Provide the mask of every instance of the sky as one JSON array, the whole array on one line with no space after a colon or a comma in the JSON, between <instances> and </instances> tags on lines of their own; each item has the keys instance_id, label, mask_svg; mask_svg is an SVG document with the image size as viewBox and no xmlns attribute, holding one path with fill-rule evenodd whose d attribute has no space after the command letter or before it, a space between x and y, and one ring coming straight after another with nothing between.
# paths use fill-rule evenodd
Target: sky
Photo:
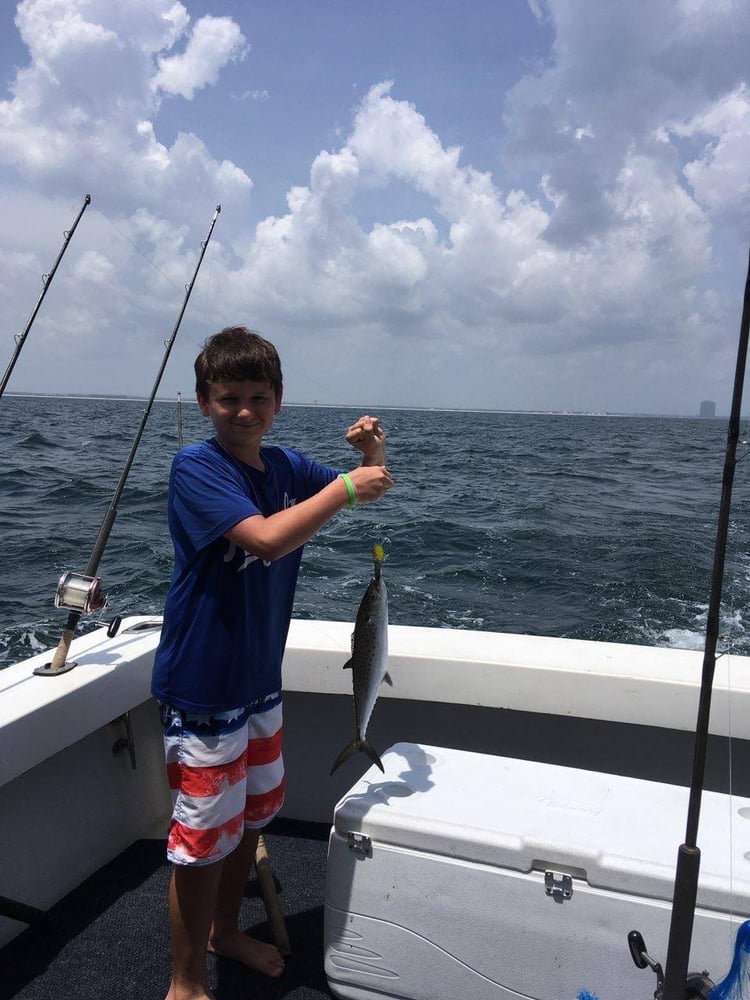
<instances>
[{"instance_id":1,"label":"sky","mask_svg":"<svg viewBox=\"0 0 750 1000\"><path fill-rule=\"evenodd\" d=\"M715 400L718 414L729 411L750 237L750 4L741 0L321 0L2 0L0 18L0 371L8 364L86 193L91 196L18 358L7 391L149 395L215 213L222 205L160 386L160 398L193 395L192 363L206 337L227 325L247 325L275 342L282 357L286 402L378 407L405 406L696 415L702 400Z\"/></svg>"}]
</instances>

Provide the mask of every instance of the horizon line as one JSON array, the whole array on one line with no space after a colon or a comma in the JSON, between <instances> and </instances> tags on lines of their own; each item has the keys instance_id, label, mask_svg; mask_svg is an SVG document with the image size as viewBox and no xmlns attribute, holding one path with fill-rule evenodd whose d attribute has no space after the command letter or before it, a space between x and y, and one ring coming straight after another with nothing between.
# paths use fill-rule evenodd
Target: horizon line
<instances>
[{"instance_id":1,"label":"horizon line","mask_svg":"<svg viewBox=\"0 0 750 1000\"><path fill-rule=\"evenodd\" d=\"M615 411L562 409L562 410L496 408L492 407L465 407L453 406L377 404L375 409L427 412L489 413L535 415L615 417L645 417L681 419L725 420L729 417L719 414L709 417L700 414L654 413L643 411ZM127 394L38 392L17 391L6 394L10 396L25 398L50 398L115 401L148 402L148 397ZM292 402L284 401L283 407L301 408L354 409L361 408L363 404L346 403ZM176 404L182 402L197 405L197 400L192 396L184 400L180 395L179 399L175 397L155 397L154 403L167 404Z\"/></svg>"}]
</instances>

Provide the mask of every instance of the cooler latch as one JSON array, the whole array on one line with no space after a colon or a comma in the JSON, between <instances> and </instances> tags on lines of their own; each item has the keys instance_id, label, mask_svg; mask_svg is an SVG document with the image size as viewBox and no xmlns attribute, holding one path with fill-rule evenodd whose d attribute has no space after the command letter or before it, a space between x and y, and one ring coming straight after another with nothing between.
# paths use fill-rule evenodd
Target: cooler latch
<instances>
[{"instance_id":1,"label":"cooler latch","mask_svg":"<svg viewBox=\"0 0 750 1000\"><path fill-rule=\"evenodd\" d=\"M550 870L546 870L544 875L545 889L547 895L553 897L556 901L560 902L572 898L573 888L573 884L572 877L566 873L557 872Z\"/></svg>"},{"instance_id":2,"label":"cooler latch","mask_svg":"<svg viewBox=\"0 0 750 1000\"><path fill-rule=\"evenodd\" d=\"M348 848L361 857L372 857L372 843L370 838L363 834L349 831L347 834L347 844Z\"/></svg>"}]
</instances>

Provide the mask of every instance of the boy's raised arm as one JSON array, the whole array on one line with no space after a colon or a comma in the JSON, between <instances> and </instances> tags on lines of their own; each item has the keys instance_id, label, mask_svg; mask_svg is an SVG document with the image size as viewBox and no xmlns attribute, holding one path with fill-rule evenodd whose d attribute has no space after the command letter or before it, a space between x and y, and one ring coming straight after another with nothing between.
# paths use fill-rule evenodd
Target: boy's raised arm
<instances>
[{"instance_id":1,"label":"boy's raised arm","mask_svg":"<svg viewBox=\"0 0 750 1000\"><path fill-rule=\"evenodd\" d=\"M282 557L305 543L337 513L349 504L348 486L338 477L312 497L267 517L259 514L246 518L225 532L225 537L247 552L262 559L272 561ZM385 435L376 417L363 416L348 429L345 439L362 454L361 465L348 473L358 503L370 503L380 498L394 484L385 464Z\"/></svg>"}]
</instances>

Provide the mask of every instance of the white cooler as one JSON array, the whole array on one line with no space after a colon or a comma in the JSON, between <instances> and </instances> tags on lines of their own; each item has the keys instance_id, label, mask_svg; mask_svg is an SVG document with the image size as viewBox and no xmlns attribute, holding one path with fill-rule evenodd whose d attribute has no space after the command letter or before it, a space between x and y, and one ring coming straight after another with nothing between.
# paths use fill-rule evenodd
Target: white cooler
<instances>
[{"instance_id":1,"label":"white cooler","mask_svg":"<svg viewBox=\"0 0 750 1000\"><path fill-rule=\"evenodd\" d=\"M400 742L383 754L384 774L372 766L337 805L329 845L325 914L325 970L333 996L350 1000L390 997L412 1000L496 1000L519 997L525 1000L633 1000L652 997L657 985L652 971L635 967L626 941L629 930L641 931L650 956L665 965L677 851L685 836L688 789L676 786L527 761ZM690 971L707 970L715 982L723 978L731 964L736 930L750 912L750 800L704 791L699 836L701 871Z\"/></svg>"}]
</instances>

